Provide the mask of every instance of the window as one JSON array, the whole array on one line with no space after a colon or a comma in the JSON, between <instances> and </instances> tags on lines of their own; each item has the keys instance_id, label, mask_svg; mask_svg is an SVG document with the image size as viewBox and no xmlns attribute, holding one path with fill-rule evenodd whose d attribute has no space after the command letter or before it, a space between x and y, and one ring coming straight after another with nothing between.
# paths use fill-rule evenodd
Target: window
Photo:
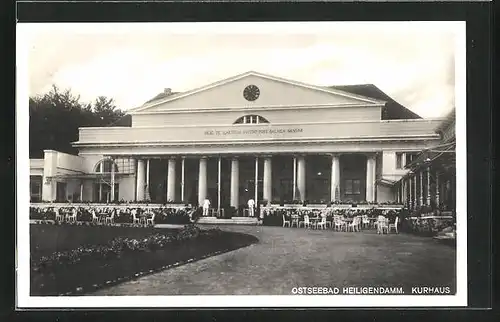
<instances>
[{"instance_id":1,"label":"window","mask_svg":"<svg viewBox=\"0 0 500 322\"><path fill-rule=\"evenodd\" d=\"M258 115L246 115L237 119L234 123L235 124L255 124L268 123L270 122L263 117Z\"/></svg>"},{"instance_id":2,"label":"window","mask_svg":"<svg viewBox=\"0 0 500 322\"><path fill-rule=\"evenodd\" d=\"M407 153L406 155L406 159L405 166L409 165L412 162L418 157L418 154L416 153Z\"/></svg>"},{"instance_id":3,"label":"window","mask_svg":"<svg viewBox=\"0 0 500 322\"><path fill-rule=\"evenodd\" d=\"M95 168L95 172L102 173L111 173L112 166L113 164L115 168L114 171L116 173L118 172L118 168L116 164L112 160L106 159L104 160L99 161Z\"/></svg>"},{"instance_id":4,"label":"window","mask_svg":"<svg viewBox=\"0 0 500 322\"><path fill-rule=\"evenodd\" d=\"M357 195L361 194L361 180L357 179L346 179L344 183L344 188L346 196L347 195Z\"/></svg>"},{"instance_id":5,"label":"window","mask_svg":"<svg viewBox=\"0 0 500 322\"><path fill-rule=\"evenodd\" d=\"M396 153L396 169L402 169L403 167L403 153Z\"/></svg>"}]
</instances>

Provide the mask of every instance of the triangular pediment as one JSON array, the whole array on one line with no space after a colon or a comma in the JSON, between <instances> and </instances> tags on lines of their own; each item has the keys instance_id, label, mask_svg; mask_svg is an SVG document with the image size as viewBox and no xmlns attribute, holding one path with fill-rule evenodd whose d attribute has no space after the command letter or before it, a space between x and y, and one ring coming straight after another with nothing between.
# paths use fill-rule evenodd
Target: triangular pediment
<instances>
[{"instance_id":1,"label":"triangular pediment","mask_svg":"<svg viewBox=\"0 0 500 322\"><path fill-rule=\"evenodd\" d=\"M381 106L386 102L334 89L307 84L255 72L248 72L243 74L219 81L187 92L175 94L151 101L138 108L129 111L130 114L136 114L196 110L242 108L301 106ZM244 95L245 89L250 86L257 89L259 97Z\"/></svg>"}]
</instances>

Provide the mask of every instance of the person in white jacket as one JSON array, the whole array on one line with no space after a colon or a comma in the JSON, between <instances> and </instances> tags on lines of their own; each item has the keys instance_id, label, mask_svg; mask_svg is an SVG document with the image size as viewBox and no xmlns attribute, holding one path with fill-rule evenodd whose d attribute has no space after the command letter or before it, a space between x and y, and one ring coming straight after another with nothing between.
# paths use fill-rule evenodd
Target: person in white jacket
<instances>
[{"instance_id":1,"label":"person in white jacket","mask_svg":"<svg viewBox=\"0 0 500 322\"><path fill-rule=\"evenodd\" d=\"M249 217L254 217L255 215L255 202L251 197L248 201L248 207L249 213Z\"/></svg>"},{"instance_id":2,"label":"person in white jacket","mask_svg":"<svg viewBox=\"0 0 500 322\"><path fill-rule=\"evenodd\" d=\"M208 214L210 206L210 202L208 198L206 198L203 203L203 216L208 216Z\"/></svg>"}]
</instances>

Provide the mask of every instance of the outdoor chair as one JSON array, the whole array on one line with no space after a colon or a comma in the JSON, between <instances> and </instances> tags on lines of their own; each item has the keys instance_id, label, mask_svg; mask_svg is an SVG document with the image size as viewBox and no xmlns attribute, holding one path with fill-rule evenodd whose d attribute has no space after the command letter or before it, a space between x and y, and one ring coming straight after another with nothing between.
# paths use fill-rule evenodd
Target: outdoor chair
<instances>
[{"instance_id":1,"label":"outdoor chair","mask_svg":"<svg viewBox=\"0 0 500 322\"><path fill-rule=\"evenodd\" d=\"M133 224L140 224L140 219L137 215L137 209L132 209L131 212L132 216Z\"/></svg>"},{"instance_id":2,"label":"outdoor chair","mask_svg":"<svg viewBox=\"0 0 500 322\"><path fill-rule=\"evenodd\" d=\"M113 209L105 218L105 223L108 224L106 223L112 224L114 223L114 219L116 210Z\"/></svg>"},{"instance_id":3,"label":"outdoor chair","mask_svg":"<svg viewBox=\"0 0 500 322\"><path fill-rule=\"evenodd\" d=\"M354 217L352 222L347 225L347 231L351 231L356 232L354 231L359 231L360 219L359 217Z\"/></svg>"},{"instance_id":4,"label":"outdoor chair","mask_svg":"<svg viewBox=\"0 0 500 322\"><path fill-rule=\"evenodd\" d=\"M304 215L304 219L303 221L299 221L299 226L298 226L300 229L301 225L305 228L310 228L311 223L310 222L309 217L308 215Z\"/></svg>"},{"instance_id":5,"label":"outdoor chair","mask_svg":"<svg viewBox=\"0 0 500 322\"><path fill-rule=\"evenodd\" d=\"M291 224L290 227L294 227L292 226L296 225L294 226L298 227L299 219L298 215L296 216L292 216L291 220Z\"/></svg>"},{"instance_id":6,"label":"outdoor chair","mask_svg":"<svg viewBox=\"0 0 500 322\"><path fill-rule=\"evenodd\" d=\"M326 216L323 216L320 221L316 223L316 229L319 229L321 227L322 229L326 229L326 222L327 224Z\"/></svg>"},{"instance_id":7,"label":"outdoor chair","mask_svg":"<svg viewBox=\"0 0 500 322\"><path fill-rule=\"evenodd\" d=\"M284 214L282 215L283 219L283 227L286 227L287 224L289 228L291 225L291 223L288 219L287 221Z\"/></svg>"},{"instance_id":8,"label":"outdoor chair","mask_svg":"<svg viewBox=\"0 0 500 322\"><path fill-rule=\"evenodd\" d=\"M398 224L399 218L400 217L396 216L394 223L389 224L388 227L388 234L393 228L397 235L398 233Z\"/></svg>"},{"instance_id":9,"label":"outdoor chair","mask_svg":"<svg viewBox=\"0 0 500 322\"><path fill-rule=\"evenodd\" d=\"M370 226L370 221L367 215L363 215L362 218L362 227L365 228L369 228Z\"/></svg>"},{"instance_id":10,"label":"outdoor chair","mask_svg":"<svg viewBox=\"0 0 500 322\"><path fill-rule=\"evenodd\" d=\"M62 212L60 208L55 208L54 211L56 215L55 216L55 221L62 222L60 221L64 221L64 214L63 216Z\"/></svg>"},{"instance_id":11,"label":"outdoor chair","mask_svg":"<svg viewBox=\"0 0 500 322\"><path fill-rule=\"evenodd\" d=\"M99 223L100 221L99 217L96 214L95 209L91 209L92 219L92 223Z\"/></svg>"},{"instance_id":12,"label":"outdoor chair","mask_svg":"<svg viewBox=\"0 0 500 322\"><path fill-rule=\"evenodd\" d=\"M383 216L379 216L377 222L377 234L384 234L384 232L388 232L388 223L387 218L386 218Z\"/></svg>"},{"instance_id":13,"label":"outdoor chair","mask_svg":"<svg viewBox=\"0 0 500 322\"><path fill-rule=\"evenodd\" d=\"M156 214L153 212L150 217L149 215L146 219L146 225L149 225L154 226L154 219Z\"/></svg>"},{"instance_id":14,"label":"outdoor chair","mask_svg":"<svg viewBox=\"0 0 500 322\"><path fill-rule=\"evenodd\" d=\"M78 210L75 208L74 207L71 213L68 213L67 217L67 221L70 222L76 222L77 220L77 216Z\"/></svg>"},{"instance_id":15,"label":"outdoor chair","mask_svg":"<svg viewBox=\"0 0 500 322\"><path fill-rule=\"evenodd\" d=\"M345 230L343 231L347 230L347 225L345 221L343 221L341 217L337 215L337 216L334 217L334 226L335 230L340 231Z\"/></svg>"}]
</instances>

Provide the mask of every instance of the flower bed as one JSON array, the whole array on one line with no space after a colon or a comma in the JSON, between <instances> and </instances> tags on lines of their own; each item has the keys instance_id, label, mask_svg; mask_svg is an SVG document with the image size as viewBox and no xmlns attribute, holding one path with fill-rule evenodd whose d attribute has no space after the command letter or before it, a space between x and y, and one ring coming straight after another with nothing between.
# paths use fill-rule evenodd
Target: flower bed
<instances>
[{"instance_id":1,"label":"flower bed","mask_svg":"<svg viewBox=\"0 0 500 322\"><path fill-rule=\"evenodd\" d=\"M440 232L447 229L451 229L454 230L455 222L455 218L446 218L434 216L422 217L408 217L403 223L402 227L402 231L413 233L426 236L436 236Z\"/></svg>"},{"instance_id":2,"label":"flower bed","mask_svg":"<svg viewBox=\"0 0 500 322\"><path fill-rule=\"evenodd\" d=\"M95 244L84 244L74 248L51 252L50 255L37 257L33 255L35 245L32 244L31 279L31 295L66 295L86 293L101 287L107 286L148 273L200 259L210 255L247 246L258 241L255 237L243 234L225 232L218 229L203 230L193 225L189 225L180 230L163 232L159 230L142 229L143 236L117 236L110 239L107 243ZM90 229L101 229L97 227L74 227L82 230L82 236ZM43 235L38 237L43 240ZM67 227L56 227L62 229Z\"/></svg>"}]
</instances>

